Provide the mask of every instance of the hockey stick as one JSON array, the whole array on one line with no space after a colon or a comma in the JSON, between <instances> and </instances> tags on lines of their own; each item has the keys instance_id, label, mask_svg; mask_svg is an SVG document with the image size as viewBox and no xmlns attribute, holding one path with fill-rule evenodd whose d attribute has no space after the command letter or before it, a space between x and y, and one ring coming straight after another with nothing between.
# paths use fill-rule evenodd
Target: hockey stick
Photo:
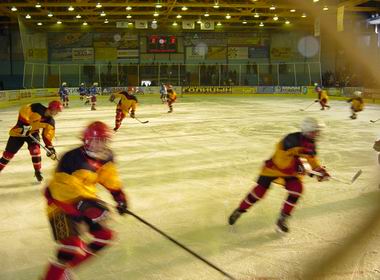
<instances>
[{"instance_id":1,"label":"hockey stick","mask_svg":"<svg viewBox=\"0 0 380 280\"><path fill-rule=\"evenodd\" d=\"M143 124L149 123L149 120L143 121L142 121L136 117L132 117L130 113L128 113L130 117L134 119Z\"/></svg>"},{"instance_id":2,"label":"hockey stick","mask_svg":"<svg viewBox=\"0 0 380 280\"><path fill-rule=\"evenodd\" d=\"M169 240L189 253L198 259L202 261L222 274L228 278L232 280L236 280L236 278L235 278L207 260L190 249L174 239L159 229L140 217L129 210L127 210L127 214L128 214L134 217L138 220L143 223Z\"/></svg>"},{"instance_id":3,"label":"hockey stick","mask_svg":"<svg viewBox=\"0 0 380 280\"><path fill-rule=\"evenodd\" d=\"M376 120L370 120L371 123L375 123L379 121L380 119L380 118Z\"/></svg>"},{"instance_id":4,"label":"hockey stick","mask_svg":"<svg viewBox=\"0 0 380 280\"><path fill-rule=\"evenodd\" d=\"M299 110L301 111L305 111L315 103L316 103L316 101L312 101L314 102L312 103L305 108Z\"/></svg>"},{"instance_id":5,"label":"hockey stick","mask_svg":"<svg viewBox=\"0 0 380 280\"><path fill-rule=\"evenodd\" d=\"M29 137L36 143L41 147L48 153L46 154L52 154L50 150L45 147L39 140L32 135L30 133ZM59 160L57 154L54 159L49 156L49 158L51 158L53 160L57 160L57 161Z\"/></svg>"},{"instance_id":6,"label":"hockey stick","mask_svg":"<svg viewBox=\"0 0 380 280\"><path fill-rule=\"evenodd\" d=\"M348 181L338 178L331 176L329 177L333 180L346 184L350 185L354 183L362 173L362 171L361 169L357 171L350 181ZM321 177L323 177L323 174L319 172L312 170L310 170L306 171L310 174L315 175Z\"/></svg>"}]
</instances>

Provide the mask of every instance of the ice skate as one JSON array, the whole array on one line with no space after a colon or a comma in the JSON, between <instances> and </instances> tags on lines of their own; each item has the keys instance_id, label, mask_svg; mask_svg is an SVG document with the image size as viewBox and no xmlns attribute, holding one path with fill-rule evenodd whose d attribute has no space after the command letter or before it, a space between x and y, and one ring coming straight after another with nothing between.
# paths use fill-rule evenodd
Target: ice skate
<instances>
[{"instance_id":1,"label":"ice skate","mask_svg":"<svg viewBox=\"0 0 380 280\"><path fill-rule=\"evenodd\" d=\"M240 209L236 209L230 216L228 222L230 225L234 225L236 222L245 211L241 211Z\"/></svg>"},{"instance_id":2,"label":"ice skate","mask_svg":"<svg viewBox=\"0 0 380 280\"><path fill-rule=\"evenodd\" d=\"M289 231L289 229L287 223L287 217L288 219L289 215L282 213L281 212L279 219L277 221L277 232L282 233L288 233Z\"/></svg>"},{"instance_id":3,"label":"ice skate","mask_svg":"<svg viewBox=\"0 0 380 280\"><path fill-rule=\"evenodd\" d=\"M36 170L35 172L35 176L38 182L41 182L43 180L43 176L42 176L41 172Z\"/></svg>"}]
</instances>

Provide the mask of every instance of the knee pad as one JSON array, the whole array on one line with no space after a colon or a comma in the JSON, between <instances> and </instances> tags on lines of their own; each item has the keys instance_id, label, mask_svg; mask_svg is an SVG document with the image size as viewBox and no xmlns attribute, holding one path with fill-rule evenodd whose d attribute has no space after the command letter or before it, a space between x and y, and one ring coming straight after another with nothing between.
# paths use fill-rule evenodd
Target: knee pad
<instances>
[{"instance_id":1,"label":"knee pad","mask_svg":"<svg viewBox=\"0 0 380 280\"><path fill-rule=\"evenodd\" d=\"M7 151L4 151L3 153L3 157L7 160L11 160L14 156L15 154L11 152Z\"/></svg>"},{"instance_id":2,"label":"knee pad","mask_svg":"<svg viewBox=\"0 0 380 280\"><path fill-rule=\"evenodd\" d=\"M40 155L40 147L39 145L34 143L35 144L31 144L28 149L29 149L30 154L33 155Z\"/></svg>"},{"instance_id":3,"label":"knee pad","mask_svg":"<svg viewBox=\"0 0 380 280\"><path fill-rule=\"evenodd\" d=\"M75 259L85 257L88 253L84 250L85 246L82 240L77 236L73 236L59 241L59 248L57 254L57 258L60 263L65 264Z\"/></svg>"},{"instance_id":4,"label":"knee pad","mask_svg":"<svg viewBox=\"0 0 380 280\"><path fill-rule=\"evenodd\" d=\"M300 180L296 179L286 180L286 188L290 194L297 197L301 196L301 195L303 191L303 186Z\"/></svg>"},{"instance_id":5,"label":"knee pad","mask_svg":"<svg viewBox=\"0 0 380 280\"><path fill-rule=\"evenodd\" d=\"M105 227L101 227L100 229L94 230L90 230L90 233L93 235L94 239L89 245L88 243L88 248L94 253L95 253L101 250L105 247L111 244L112 238L113 240L114 235L113 231Z\"/></svg>"}]
</instances>

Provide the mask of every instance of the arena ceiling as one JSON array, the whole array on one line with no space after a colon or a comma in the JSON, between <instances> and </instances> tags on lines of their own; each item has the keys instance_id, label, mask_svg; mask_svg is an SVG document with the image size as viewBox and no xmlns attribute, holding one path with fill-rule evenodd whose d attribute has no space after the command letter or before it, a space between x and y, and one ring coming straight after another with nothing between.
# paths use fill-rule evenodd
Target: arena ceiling
<instances>
[{"instance_id":1,"label":"arena ceiling","mask_svg":"<svg viewBox=\"0 0 380 280\"><path fill-rule=\"evenodd\" d=\"M50 0L1 0L0 5L0 13L3 24L17 23L18 16L28 24L41 28L51 28L55 26L78 27L88 26L94 28L115 28L118 21L133 27L137 20L147 20L150 29L155 19L159 28L173 28L174 21L179 25L184 21L213 21L215 25L219 23L224 28L234 28L245 29L262 27L263 28L278 28L288 24L301 27L313 25L314 21L312 14L316 12L335 14L339 6L344 6L347 13L380 13L380 0L246 0L229 1L223 0L149 0L145 1L133 0L80 0L72 1Z\"/></svg>"}]
</instances>

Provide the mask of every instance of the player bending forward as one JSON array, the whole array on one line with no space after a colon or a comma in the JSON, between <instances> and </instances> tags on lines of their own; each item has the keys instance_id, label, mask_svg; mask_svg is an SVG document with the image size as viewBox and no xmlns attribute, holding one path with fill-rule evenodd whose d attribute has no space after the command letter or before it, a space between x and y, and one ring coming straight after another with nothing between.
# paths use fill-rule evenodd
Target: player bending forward
<instances>
[{"instance_id":1,"label":"player bending forward","mask_svg":"<svg viewBox=\"0 0 380 280\"><path fill-rule=\"evenodd\" d=\"M9 132L10 137L9 138L5 150L1 159L0 160L0 173L25 143L27 143L29 152L31 156L36 178L40 183L43 179L41 172L41 157L39 144L34 142L30 136L31 135L38 140L40 140L39 131L42 127L42 137L47 149L51 152L46 155L54 159L56 158L56 153L52 141L55 135L55 122L54 118L63 108L62 104L58 101L51 101L47 107L46 107L39 103L35 103L22 106L19 111L18 120L16 124Z\"/></svg>"},{"instance_id":2,"label":"player bending forward","mask_svg":"<svg viewBox=\"0 0 380 280\"><path fill-rule=\"evenodd\" d=\"M321 106L321 110L325 110L325 108L331 109L329 105L327 105L328 101L328 95L326 90L323 90L321 86L316 86L316 88L315 89L318 94L318 99L314 102L319 102Z\"/></svg>"},{"instance_id":3,"label":"player bending forward","mask_svg":"<svg viewBox=\"0 0 380 280\"><path fill-rule=\"evenodd\" d=\"M53 178L45 190L45 196L47 200L47 212L54 238L58 245L56 260L49 264L44 280L63 280L69 274L69 270L77 267L96 255L110 244L114 232L105 225L109 212L107 205L96 195L97 190L96 183L100 184L110 192L117 204L116 208L120 215L127 213L127 204L126 197L122 189L122 185L113 158L113 154L108 145L112 133L104 123L97 121L90 124L85 130L82 137L83 145L68 152L63 156L58 165ZM92 242L86 243L81 239L80 223L87 225L88 231L93 238Z\"/></svg>"},{"instance_id":4,"label":"player bending forward","mask_svg":"<svg viewBox=\"0 0 380 280\"><path fill-rule=\"evenodd\" d=\"M167 102L169 109L168 113L172 113L173 111L173 106L172 104L176 101L177 95L172 86L173 85L169 85L171 84L167 85L167 97L166 95Z\"/></svg>"},{"instance_id":5,"label":"player bending forward","mask_svg":"<svg viewBox=\"0 0 380 280\"><path fill-rule=\"evenodd\" d=\"M352 119L356 119L357 117L357 113L363 110L364 108L364 101L362 97L361 98L362 92L358 91L356 91L353 93L354 97L346 101L349 103L351 103L351 109L352 115L349 117Z\"/></svg>"},{"instance_id":6,"label":"player bending forward","mask_svg":"<svg viewBox=\"0 0 380 280\"><path fill-rule=\"evenodd\" d=\"M297 132L289 134L278 143L274 154L271 159L265 161L258 179L257 184L240 204L238 208L230 215L228 224L233 225L239 218L243 214L254 204L260 200L263 199L273 181L283 184L288 192L288 196L284 202L280 215L277 221L277 227L280 232L289 232L287 220L291 215L303 190L302 178L305 174L305 169L301 159L307 160L313 170L319 172L321 176L317 177L318 181L327 180L330 176L320 164L317 158L316 145L316 141L324 124L319 123L316 119L308 117L301 123L301 132Z\"/></svg>"},{"instance_id":7,"label":"player bending forward","mask_svg":"<svg viewBox=\"0 0 380 280\"><path fill-rule=\"evenodd\" d=\"M120 98L119 102L118 102L116 107L115 126L113 130L116 132L120 127L123 119L128 115L132 118L136 117L135 116L135 113L138 102L137 98L133 95L134 91L134 87L128 87L127 93L126 91L122 91L115 93L113 93L110 97L110 101L113 102L116 98Z\"/></svg>"}]
</instances>

